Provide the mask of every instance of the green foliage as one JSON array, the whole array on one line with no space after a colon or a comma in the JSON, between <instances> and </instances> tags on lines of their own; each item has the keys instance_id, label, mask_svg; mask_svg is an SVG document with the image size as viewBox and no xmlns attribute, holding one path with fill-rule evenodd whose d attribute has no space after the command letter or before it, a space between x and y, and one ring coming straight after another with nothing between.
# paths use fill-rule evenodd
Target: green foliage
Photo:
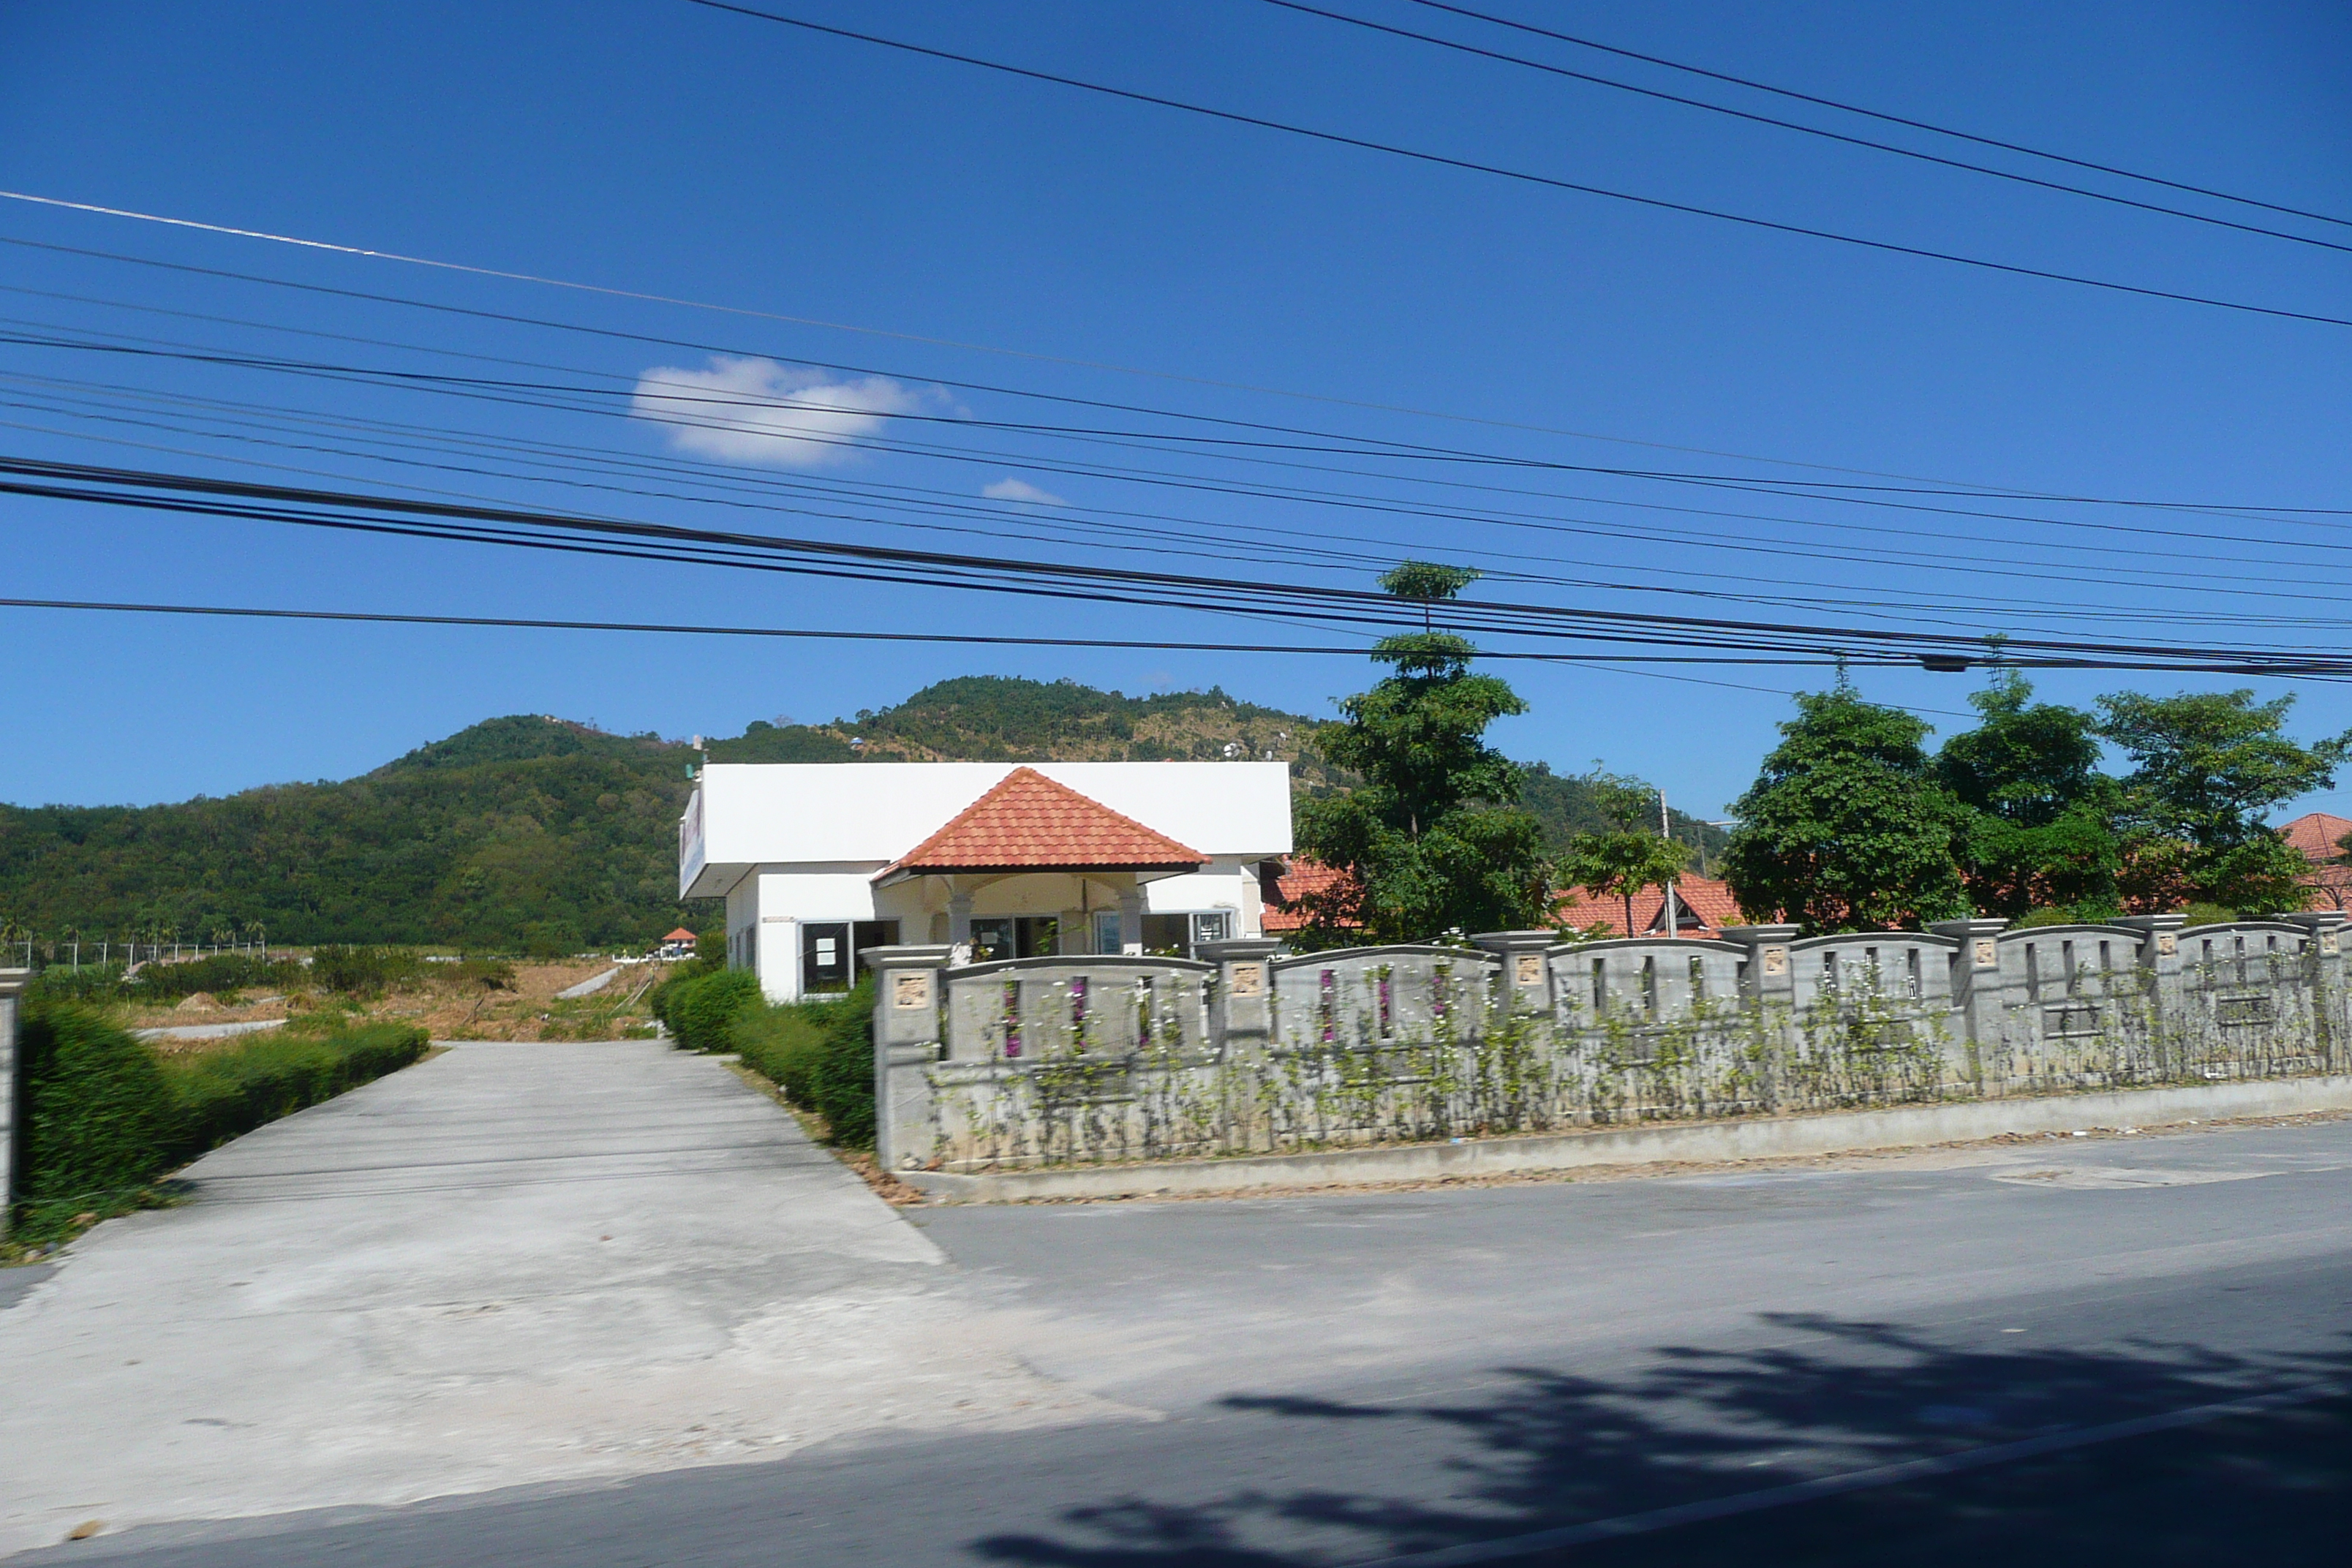
<instances>
[{"instance_id":1,"label":"green foliage","mask_svg":"<svg viewBox=\"0 0 2352 1568\"><path fill-rule=\"evenodd\" d=\"M1780 725L1783 739L1734 811L1742 820L1724 857L1727 879L1743 910L1761 920L1780 911L1809 933L1899 927L1965 915L1969 910L1952 850L1958 807L1931 780L1923 744L1930 727L1905 711L1864 701L1843 676L1832 691L1797 695L1798 717Z\"/></svg>"},{"instance_id":2,"label":"green foliage","mask_svg":"<svg viewBox=\"0 0 2352 1568\"><path fill-rule=\"evenodd\" d=\"M178 1114L177 1142L168 1163L178 1163L287 1114L323 1101L420 1059L429 1047L425 1030L410 1025L379 1021L317 1037L281 1032L259 1033L233 1047L168 1058L162 1064Z\"/></svg>"},{"instance_id":3,"label":"green foliage","mask_svg":"<svg viewBox=\"0 0 2352 1568\"><path fill-rule=\"evenodd\" d=\"M272 961L257 955L230 953L178 963L152 963L142 965L139 973L123 989L128 999L156 1002L181 999L201 992L215 994L251 989L282 990L304 984L307 971L299 963L289 960Z\"/></svg>"},{"instance_id":4,"label":"green foliage","mask_svg":"<svg viewBox=\"0 0 2352 1568\"><path fill-rule=\"evenodd\" d=\"M168 1167L181 1144L179 1114L170 1085L154 1054L125 1030L94 1011L70 1004L27 1004L19 1034L24 1126L16 1194L28 1205L65 1208L143 1186Z\"/></svg>"},{"instance_id":5,"label":"green foliage","mask_svg":"<svg viewBox=\"0 0 2352 1568\"><path fill-rule=\"evenodd\" d=\"M1657 792L1638 779L1596 772L1583 779L1595 805L1610 826L1604 831L1578 833L1570 838L1555 866L1554 876L1561 886L1581 887L1596 896L1619 898L1623 901L1626 932L1634 933L1633 900L1643 889L1668 882L1686 869L1691 852L1684 846L1646 828Z\"/></svg>"},{"instance_id":6,"label":"green foliage","mask_svg":"<svg viewBox=\"0 0 2352 1568\"><path fill-rule=\"evenodd\" d=\"M1971 902L1984 915L2015 919L2034 909L2061 909L2082 920L2105 920L2120 911L2118 879L2126 847L2116 824L2123 794L2116 782L2100 772L2096 719L2079 710L2029 700L2033 688L2016 670L2006 670L1969 700L1981 717L1979 726L1948 739L1934 761L1930 775L1959 807L1954 849Z\"/></svg>"},{"instance_id":7,"label":"green foliage","mask_svg":"<svg viewBox=\"0 0 2352 1568\"><path fill-rule=\"evenodd\" d=\"M428 1047L424 1030L402 1024L376 1024L310 1037L274 1033L167 1061L99 1013L69 1003L28 1004L20 1037L25 1114L19 1192L21 1235L33 1237L67 1233L77 1212L117 1213L146 1201L146 1189L165 1172L220 1142L416 1060Z\"/></svg>"},{"instance_id":8,"label":"green foliage","mask_svg":"<svg viewBox=\"0 0 2352 1568\"><path fill-rule=\"evenodd\" d=\"M876 1133L875 1059L872 1029L874 984L868 975L853 991L822 1001L749 1009L736 1016L735 1037L745 1063L777 1084L790 1100L824 1117L833 1142L854 1147L871 1147Z\"/></svg>"},{"instance_id":9,"label":"green foliage","mask_svg":"<svg viewBox=\"0 0 2352 1568\"><path fill-rule=\"evenodd\" d=\"M2242 918L2240 911L2208 902L2192 902L2182 907L2178 912L2183 916L2187 926L2190 926L2233 923Z\"/></svg>"},{"instance_id":10,"label":"green foliage","mask_svg":"<svg viewBox=\"0 0 2352 1568\"><path fill-rule=\"evenodd\" d=\"M2266 810L2305 792L2328 787L2352 744L2352 732L2303 746L2283 734L2292 695L2258 704L2250 689L2217 693L2184 693L2166 700L2126 691L2100 699L2102 735L2127 753L2137 766L2125 781L2125 824L2135 843L2129 890L2158 908L2186 900L2263 910L2300 908L2304 893L2295 879L2308 868L2302 856L2264 825Z\"/></svg>"},{"instance_id":11,"label":"green foliage","mask_svg":"<svg viewBox=\"0 0 2352 1568\"><path fill-rule=\"evenodd\" d=\"M1538 762L1523 767L1520 779L1520 804L1541 823L1548 846L1557 852L1576 834L1611 831L1614 825L1591 789L1591 775L1564 775L1554 773L1548 763ZM1669 829L1674 841L1698 848L1707 857L1718 856L1728 841L1728 832L1675 808L1669 815Z\"/></svg>"},{"instance_id":12,"label":"green foliage","mask_svg":"<svg viewBox=\"0 0 2352 1568\"><path fill-rule=\"evenodd\" d=\"M324 946L314 950L309 973L314 983L329 992L353 996L375 996L400 984L415 981L424 975L427 967L419 956L403 950L374 946Z\"/></svg>"},{"instance_id":13,"label":"green foliage","mask_svg":"<svg viewBox=\"0 0 2352 1568\"><path fill-rule=\"evenodd\" d=\"M1387 637L1375 646L1374 658L1394 666L1395 673L1342 703L1343 722L1325 728L1318 739L1325 756L1363 781L1349 793L1300 803L1297 840L1300 851L1348 873L1333 891L1309 902L1308 919L1319 926L1358 923L1370 941L1423 940L1451 928L1470 931L1534 926L1547 916L1550 891L1540 823L1517 805L1521 771L1482 739L1495 719L1524 712L1527 706L1503 680L1470 672L1475 648L1465 639L1433 631ZM1470 577L1457 570L1408 562L1381 581L1394 594L1424 605L1454 594Z\"/></svg>"},{"instance_id":14,"label":"green foliage","mask_svg":"<svg viewBox=\"0 0 2352 1568\"><path fill-rule=\"evenodd\" d=\"M738 1016L748 1008L764 1005L758 979L748 970L722 970L666 984L661 989L656 1013L684 1049L707 1053L725 1053L739 1049L735 1026Z\"/></svg>"}]
</instances>

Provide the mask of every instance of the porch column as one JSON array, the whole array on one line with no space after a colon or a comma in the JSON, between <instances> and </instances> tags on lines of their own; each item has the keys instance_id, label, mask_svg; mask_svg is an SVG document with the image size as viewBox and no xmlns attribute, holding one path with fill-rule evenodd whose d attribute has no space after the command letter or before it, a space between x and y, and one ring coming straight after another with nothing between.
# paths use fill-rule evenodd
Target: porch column
<instances>
[{"instance_id":1,"label":"porch column","mask_svg":"<svg viewBox=\"0 0 2352 1568\"><path fill-rule=\"evenodd\" d=\"M969 945L971 940L971 925L974 898L972 892L951 882L948 902L949 917L949 942L952 945Z\"/></svg>"},{"instance_id":2,"label":"porch column","mask_svg":"<svg viewBox=\"0 0 2352 1568\"><path fill-rule=\"evenodd\" d=\"M1141 887L1138 886L1122 890L1119 896L1119 941L1121 953L1134 955L1141 953L1145 895Z\"/></svg>"}]
</instances>

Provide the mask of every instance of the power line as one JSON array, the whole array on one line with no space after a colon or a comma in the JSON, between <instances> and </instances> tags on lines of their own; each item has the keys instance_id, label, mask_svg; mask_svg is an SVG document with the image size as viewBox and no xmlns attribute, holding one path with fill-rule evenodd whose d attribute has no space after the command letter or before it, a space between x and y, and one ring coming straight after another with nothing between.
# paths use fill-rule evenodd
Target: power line
<instances>
[{"instance_id":1,"label":"power line","mask_svg":"<svg viewBox=\"0 0 2352 1568\"><path fill-rule=\"evenodd\" d=\"M1850 146L1885 153L1946 168L1984 175L2055 193L2071 195L2143 212L2180 218L2231 230L2352 255L2352 245L2200 213L1949 157L1738 109L1350 15L1295 0L1263 0L1270 5L1404 39L1759 124L1779 128Z\"/></svg>"},{"instance_id":2,"label":"power line","mask_svg":"<svg viewBox=\"0 0 2352 1568\"><path fill-rule=\"evenodd\" d=\"M2199 305L2270 318L2352 327L2352 319L2123 282L1859 236L1629 192L1192 102L891 38L718 0L687 0L690 4L816 33L1140 103L1416 162L1780 233L2043 280L2067 283L2131 296Z\"/></svg>"},{"instance_id":3,"label":"power line","mask_svg":"<svg viewBox=\"0 0 2352 1568\"><path fill-rule=\"evenodd\" d=\"M1780 458L1728 452L1518 423L1242 384L1213 381L1156 371L1029 353L761 311L746 308L603 289L599 286L447 262L411 258L392 253L174 218L0 191L0 198L24 200L67 208L361 257L398 261L494 278L541 283L556 288L619 293L628 298L824 328L1079 367L1378 412L1392 413L1524 432L1729 458L1733 460L1907 481L1901 485L1844 485L1830 481L1775 480L1764 476L1720 475L1550 461L1540 465L1559 469L1628 479L1743 488L1759 494L1817 500L1846 500L1861 504L1890 504L1868 500L1865 495L1818 494L1823 490L1933 495L1951 498L2177 510L2239 519L2247 512L2270 515L2280 521L2299 521L2303 516L2352 516L2352 509L2293 507L2263 502L2223 502L2094 496L1927 478ZM721 344L416 299L412 297L342 288L231 269L214 268L1 235L0 244L190 275L249 283L294 291L398 306L474 320L487 321L713 354L771 359L784 364L929 383L947 387L1176 419L1349 441L1376 442L1381 438L1354 437L1346 434L1101 399L782 353L770 349ZM412 347L419 352L549 369L539 362L516 360L455 350L392 343L383 340L173 310L156 306L56 295L118 308L157 312L382 346ZM1531 496L1546 496L1550 493L1397 474L1388 478ZM2097 526L2065 520L2016 517L2007 513L1967 511L1953 514L2082 527ZM1422 450L1440 452L1457 449L1421 446ZM1552 497L1558 499L1599 500L1602 498ZM47 290L11 289L38 295ZM1604 500L1604 504L1643 504Z\"/></svg>"},{"instance_id":4,"label":"power line","mask_svg":"<svg viewBox=\"0 0 2352 1568\"><path fill-rule=\"evenodd\" d=\"M0 458L1 490L51 499L378 533L926 586L942 586L1034 596L1398 628L1410 607L1374 591L976 556L676 527L636 521L466 506L21 458ZM1448 601L1441 609L1449 629L1558 639L1916 661L1931 669L1958 670L1975 665L2180 669L2278 676L2352 674L2352 656L2210 647L1876 631L1489 601Z\"/></svg>"},{"instance_id":5,"label":"power line","mask_svg":"<svg viewBox=\"0 0 2352 1568\"><path fill-rule=\"evenodd\" d=\"M1369 658L1374 651L1370 645L1323 646L796 628L717 624L667 623L422 614L30 598L0 598L2 608L417 626L874 642ZM1587 654L1478 649L1475 658L1568 663L1723 664L1833 668L1845 661L1830 658L1761 658L1729 659L1717 656Z\"/></svg>"},{"instance_id":6,"label":"power line","mask_svg":"<svg viewBox=\"0 0 2352 1568\"><path fill-rule=\"evenodd\" d=\"M1615 56L1884 122L2173 190L2332 225L2352 227L2352 219L2269 202L1958 130L1626 48L1439 0L1413 0L1429 8Z\"/></svg>"}]
</instances>

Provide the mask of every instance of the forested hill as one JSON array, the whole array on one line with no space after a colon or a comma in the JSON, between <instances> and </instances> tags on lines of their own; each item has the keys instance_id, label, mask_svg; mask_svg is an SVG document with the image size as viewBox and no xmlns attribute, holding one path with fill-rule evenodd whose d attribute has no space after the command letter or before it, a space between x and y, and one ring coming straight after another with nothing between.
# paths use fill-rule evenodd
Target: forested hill
<instances>
[{"instance_id":1,"label":"forested hill","mask_svg":"<svg viewBox=\"0 0 2352 1568\"><path fill-rule=\"evenodd\" d=\"M651 735L620 736L545 715L488 720L349 781L286 784L154 807L0 807L0 919L38 939L163 934L199 940L263 930L271 941L445 942L487 950L559 952L646 942L677 924L709 919L675 900L676 821L688 791L689 746ZM1064 682L969 677L934 684L893 708L821 723L753 722L741 736L709 741L708 756L720 762L1143 760L1274 756L1291 763L1303 788L1326 789L1344 783L1313 752L1314 720L1241 702L1216 689L1132 698ZM1593 825L1578 781L1538 772L1528 801L1557 833Z\"/></svg>"}]
</instances>

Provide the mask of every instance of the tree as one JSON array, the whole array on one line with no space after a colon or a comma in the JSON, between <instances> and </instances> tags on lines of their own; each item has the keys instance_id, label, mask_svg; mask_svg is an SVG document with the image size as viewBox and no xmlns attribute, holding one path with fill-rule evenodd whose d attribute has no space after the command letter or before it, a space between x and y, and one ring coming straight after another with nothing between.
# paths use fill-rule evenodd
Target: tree
<instances>
[{"instance_id":1,"label":"tree","mask_svg":"<svg viewBox=\"0 0 2352 1568\"><path fill-rule=\"evenodd\" d=\"M1797 694L1798 717L1780 725L1782 739L1733 812L1742 820L1725 853L1725 877L1742 909L1759 918L1776 910L1809 933L1894 927L1966 915L1968 907L1952 849L1957 806L1931 779L1922 744L1931 727L1906 712L1863 700L1842 671L1832 691Z\"/></svg>"},{"instance_id":2,"label":"tree","mask_svg":"<svg viewBox=\"0 0 2352 1568\"><path fill-rule=\"evenodd\" d=\"M1979 727L1954 736L1940 748L1929 775L1960 806L1953 848L1969 895L1979 912L2015 920L2036 909L2063 909L2078 920L2105 920L2120 913L2117 879L2125 852L2116 820L2122 809L2121 786L2099 770L2098 719L2082 710L2030 701L2033 689L2016 669L2000 671L1990 687L1969 699L1981 717Z\"/></svg>"},{"instance_id":3,"label":"tree","mask_svg":"<svg viewBox=\"0 0 2352 1568\"><path fill-rule=\"evenodd\" d=\"M1555 868L1555 879L1563 886L1582 887L1597 896L1616 896L1623 901L1626 934L1634 936L1633 900L1649 886L1666 884L1687 868L1689 856L1685 847L1646 827L1656 792L1640 780L1596 772L1583 778L1593 803L1612 825L1610 830L1580 832L1570 836Z\"/></svg>"},{"instance_id":4,"label":"tree","mask_svg":"<svg viewBox=\"0 0 2352 1568\"><path fill-rule=\"evenodd\" d=\"M1475 571L1408 561L1384 575L1380 585L1397 599L1420 606L1425 630L1381 639L1371 656L1395 671L1370 689L1341 702L1342 721L1323 727L1317 739L1327 759L1363 781L1349 792L1300 804L1297 837L1300 851L1343 873L1329 889L1302 901L1310 923L1326 930L1355 926L1370 941L1423 941L1450 929L1473 931L1539 925L1549 911L1550 887L1540 824L1517 805L1519 769L1482 740L1494 720L1524 712L1527 707L1505 681L1470 671L1475 649L1465 638L1434 630L1434 609L1476 578Z\"/></svg>"},{"instance_id":5,"label":"tree","mask_svg":"<svg viewBox=\"0 0 2352 1568\"><path fill-rule=\"evenodd\" d=\"M2303 794L2332 785L2336 769L2352 749L2352 731L2305 747L2283 734L2293 695L2257 704L2249 689L2216 693L2185 693L2164 700L2129 691L2101 698L2101 734L2126 752L2137 766L2125 780L2125 825L2131 840L2126 888L2140 900L2168 908L2192 900L2243 911L2301 908L2307 861L2262 820L2268 809Z\"/></svg>"}]
</instances>

